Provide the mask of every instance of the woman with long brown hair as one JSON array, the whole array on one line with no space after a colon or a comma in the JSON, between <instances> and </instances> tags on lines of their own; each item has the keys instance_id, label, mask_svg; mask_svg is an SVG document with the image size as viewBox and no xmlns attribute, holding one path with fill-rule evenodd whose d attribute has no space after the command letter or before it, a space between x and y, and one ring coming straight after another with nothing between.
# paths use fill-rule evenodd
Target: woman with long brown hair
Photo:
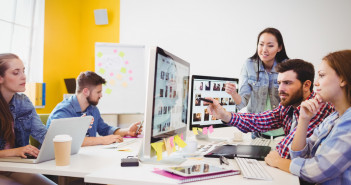
<instances>
[{"instance_id":1,"label":"woman with long brown hair","mask_svg":"<svg viewBox=\"0 0 351 185\"><path fill-rule=\"evenodd\" d=\"M29 155L37 157L39 149L29 144L29 137L30 135L41 143L43 142L47 130L40 120L40 119L28 97L23 94L19 94L18 92L25 92L26 77L24 71L24 67L23 63L18 56L8 53L4 54L0 54L0 157L4 157L17 156L25 158ZM10 172L0 171L0 184L55 184L42 175L26 173Z\"/></svg>"},{"instance_id":2,"label":"woman with long brown hair","mask_svg":"<svg viewBox=\"0 0 351 185\"><path fill-rule=\"evenodd\" d=\"M334 185L351 184L351 78L350 74L351 68L351 50L344 50L331 53L324 57L322 62L318 71L318 77L315 83L316 91L317 95L315 99L307 100L301 103L300 115L295 136L292 143L290 153L292 157L289 170L294 174L309 182L321 184L329 184ZM325 102L331 102L335 107L336 111L326 118L320 126L315 129L312 137L306 138L307 127L312 117L317 113L319 109Z\"/></svg>"}]
</instances>

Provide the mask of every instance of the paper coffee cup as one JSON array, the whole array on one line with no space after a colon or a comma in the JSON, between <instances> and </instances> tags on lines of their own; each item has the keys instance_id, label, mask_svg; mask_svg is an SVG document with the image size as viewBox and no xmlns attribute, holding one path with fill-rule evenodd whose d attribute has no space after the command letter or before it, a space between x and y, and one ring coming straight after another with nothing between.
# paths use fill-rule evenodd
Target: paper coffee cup
<instances>
[{"instance_id":1,"label":"paper coffee cup","mask_svg":"<svg viewBox=\"0 0 351 185\"><path fill-rule=\"evenodd\" d=\"M68 135L56 135L53 140L54 144L54 148L56 165L59 166L66 166L70 164L70 157L71 149L72 137Z\"/></svg>"}]
</instances>

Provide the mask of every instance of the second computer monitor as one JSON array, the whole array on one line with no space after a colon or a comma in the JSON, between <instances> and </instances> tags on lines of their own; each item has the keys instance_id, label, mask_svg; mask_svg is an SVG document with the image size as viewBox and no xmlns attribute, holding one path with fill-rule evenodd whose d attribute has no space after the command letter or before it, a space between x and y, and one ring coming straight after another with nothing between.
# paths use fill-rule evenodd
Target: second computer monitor
<instances>
[{"instance_id":1,"label":"second computer monitor","mask_svg":"<svg viewBox=\"0 0 351 185\"><path fill-rule=\"evenodd\" d=\"M203 105L203 101L199 101L198 98L212 97L218 101L223 107L225 109L230 112L236 112L236 106L233 99L229 94L225 92L225 86L227 82L235 84L238 89L238 84L239 80L236 78L217 77L211 76L207 76L193 75L191 82L191 93L190 116L190 122L189 127L191 131L193 127L207 127L212 125L214 127L222 127L226 126L221 120L209 114L207 108L208 106Z\"/></svg>"}]
</instances>

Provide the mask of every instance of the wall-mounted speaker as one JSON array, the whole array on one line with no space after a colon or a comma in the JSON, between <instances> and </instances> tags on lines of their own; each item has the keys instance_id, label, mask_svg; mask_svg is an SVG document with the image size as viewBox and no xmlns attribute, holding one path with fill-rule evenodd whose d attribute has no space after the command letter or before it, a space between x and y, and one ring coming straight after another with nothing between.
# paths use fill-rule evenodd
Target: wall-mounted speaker
<instances>
[{"instance_id":1,"label":"wall-mounted speaker","mask_svg":"<svg viewBox=\"0 0 351 185\"><path fill-rule=\"evenodd\" d=\"M108 22L107 9L96 9L95 11L94 9L95 24L98 25L104 25L108 24Z\"/></svg>"}]
</instances>

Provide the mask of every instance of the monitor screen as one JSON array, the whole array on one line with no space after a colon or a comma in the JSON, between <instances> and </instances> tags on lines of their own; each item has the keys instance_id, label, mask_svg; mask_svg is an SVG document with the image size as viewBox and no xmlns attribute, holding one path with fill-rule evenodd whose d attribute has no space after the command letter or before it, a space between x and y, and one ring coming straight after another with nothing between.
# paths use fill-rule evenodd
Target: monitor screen
<instances>
[{"instance_id":1,"label":"monitor screen","mask_svg":"<svg viewBox=\"0 0 351 185\"><path fill-rule=\"evenodd\" d=\"M144 154L151 155L150 147L150 143L156 142L165 138L183 133L184 137L187 127L188 101L190 64L176 56L158 47L150 49L150 57L148 69L147 92L144 123Z\"/></svg>"},{"instance_id":2,"label":"monitor screen","mask_svg":"<svg viewBox=\"0 0 351 185\"><path fill-rule=\"evenodd\" d=\"M173 58L169 52L167 55L166 51L159 49L157 53L155 70L154 87L153 106L152 125L152 136L154 139L167 137L174 135L176 131L182 128L186 127L187 120L188 98L189 70L189 65L185 63L181 60L177 60L173 55Z\"/></svg>"},{"instance_id":3,"label":"monitor screen","mask_svg":"<svg viewBox=\"0 0 351 185\"><path fill-rule=\"evenodd\" d=\"M226 126L221 120L209 114L207 107L203 105L203 101L199 101L198 98L212 97L218 101L222 105L224 109L230 112L236 112L236 106L232 98L229 94L225 92L225 86L226 82L233 83L238 87L239 80L235 78L218 77L208 76L193 75L191 82L191 92L190 115L190 123L189 127L191 131L193 127L207 127L212 125L214 127L221 127Z\"/></svg>"}]
</instances>

